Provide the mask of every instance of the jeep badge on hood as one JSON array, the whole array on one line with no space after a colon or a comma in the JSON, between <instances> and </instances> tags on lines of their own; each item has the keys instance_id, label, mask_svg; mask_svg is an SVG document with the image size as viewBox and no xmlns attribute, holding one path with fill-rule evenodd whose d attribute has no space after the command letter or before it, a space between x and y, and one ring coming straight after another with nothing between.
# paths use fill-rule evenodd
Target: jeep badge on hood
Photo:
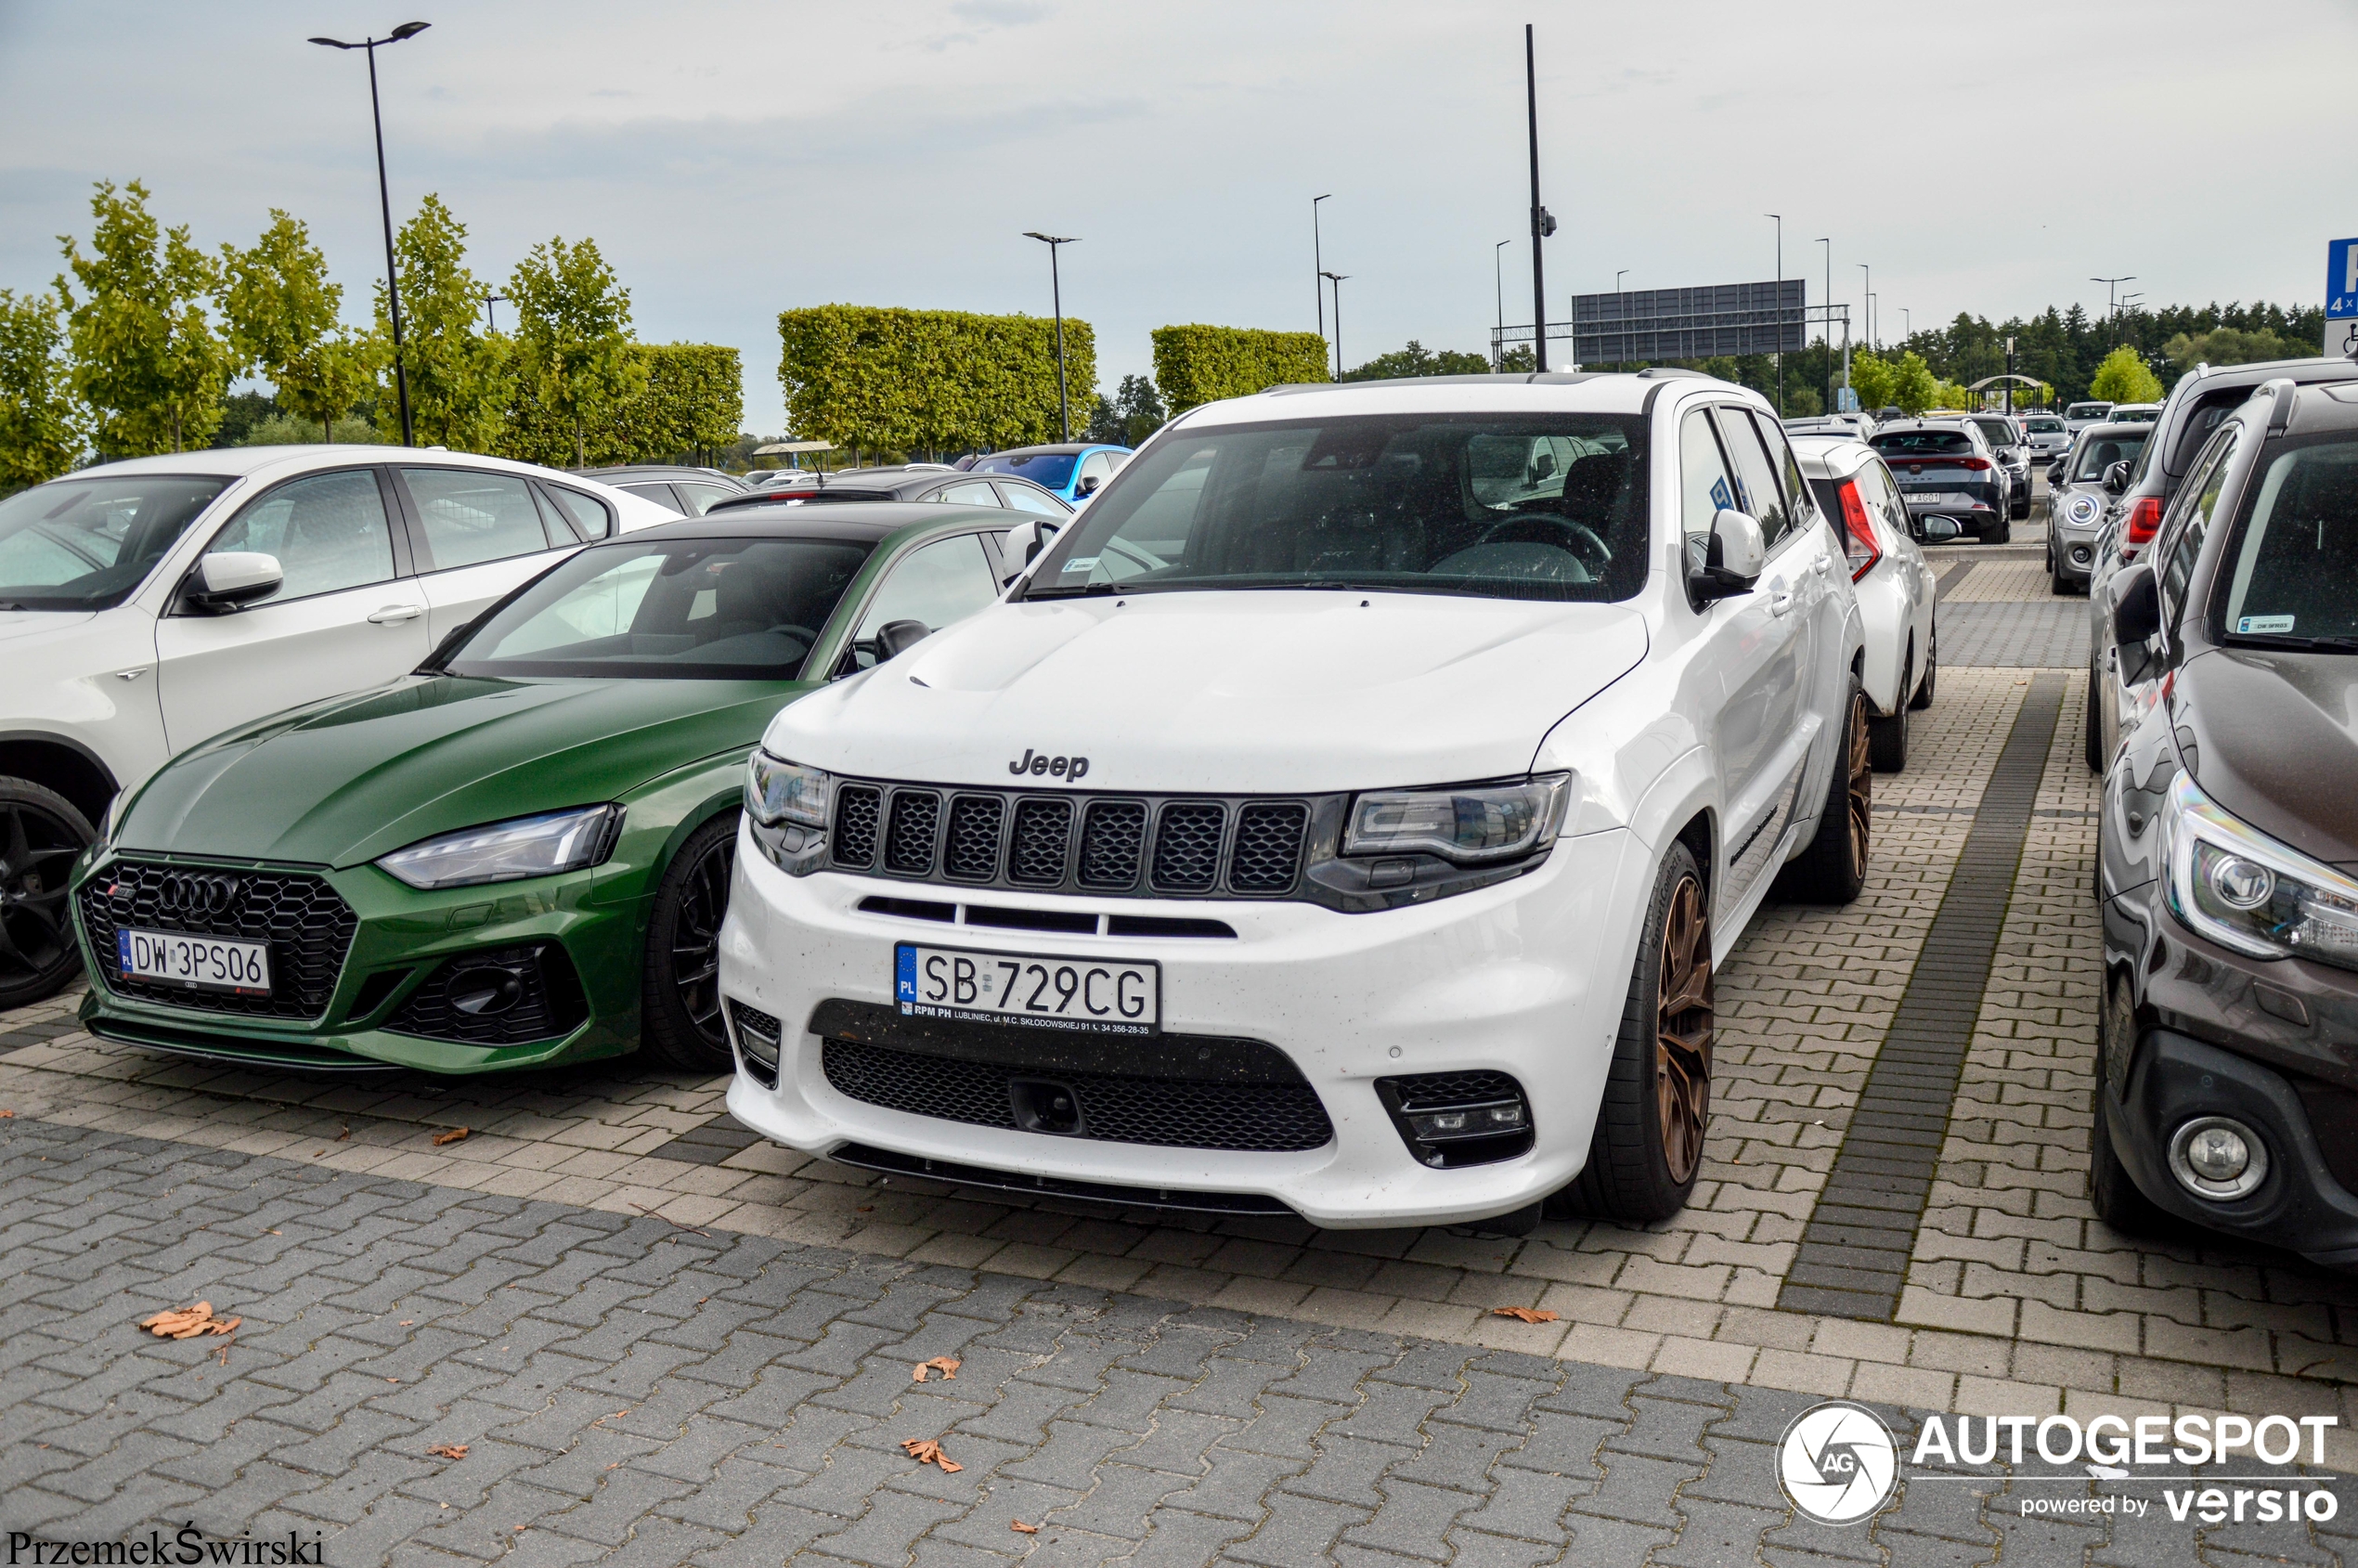
<instances>
[{"instance_id":1,"label":"jeep badge on hood","mask_svg":"<svg viewBox=\"0 0 2358 1568\"><path fill-rule=\"evenodd\" d=\"M1009 764L1009 773L1017 775L1030 774L1061 777L1076 783L1088 771L1089 760L1086 757L1049 757L1028 748L1023 758Z\"/></svg>"}]
</instances>

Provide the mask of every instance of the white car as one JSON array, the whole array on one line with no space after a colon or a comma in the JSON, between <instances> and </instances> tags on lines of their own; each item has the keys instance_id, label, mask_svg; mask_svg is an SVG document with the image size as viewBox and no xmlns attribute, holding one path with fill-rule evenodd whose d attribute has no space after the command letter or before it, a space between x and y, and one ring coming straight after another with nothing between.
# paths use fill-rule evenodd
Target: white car
<instances>
[{"instance_id":1,"label":"white car","mask_svg":"<svg viewBox=\"0 0 2358 1568\"><path fill-rule=\"evenodd\" d=\"M1910 711L1932 705L1937 679L1937 580L1913 533L1937 542L1954 538L1959 531L1953 520L1939 516L1911 517L1895 481L1873 448L1855 438L1795 434L1793 444L1803 473L1829 521L1840 527L1863 626L1862 682L1871 709L1870 753L1875 770L1897 773L1907 765Z\"/></svg>"},{"instance_id":2,"label":"white car","mask_svg":"<svg viewBox=\"0 0 2358 1568\"><path fill-rule=\"evenodd\" d=\"M1512 1234L1536 1222L1544 1202L1636 1222L1674 1213L1696 1182L1711 1104L1714 973L1785 867L1791 893L1835 902L1857 896L1870 848L1871 789L1859 614L1842 552L1761 397L1689 371L1290 387L1191 409L1152 438L998 603L783 710L752 762L719 974L738 1064L727 1105L738 1121L781 1144L879 1172L1149 1206L1298 1215L1332 1228L1474 1223Z\"/></svg>"},{"instance_id":3,"label":"white car","mask_svg":"<svg viewBox=\"0 0 2358 1568\"><path fill-rule=\"evenodd\" d=\"M232 727L293 705L387 681L415 667L445 635L587 539L674 520L672 511L603 485L522 463L457 453L359 445L213 449L105 464L0 499L0 1008L50 994L76 970L64 904L67 872L117 796L181 751Z\"/></svg>"}]
</instances>

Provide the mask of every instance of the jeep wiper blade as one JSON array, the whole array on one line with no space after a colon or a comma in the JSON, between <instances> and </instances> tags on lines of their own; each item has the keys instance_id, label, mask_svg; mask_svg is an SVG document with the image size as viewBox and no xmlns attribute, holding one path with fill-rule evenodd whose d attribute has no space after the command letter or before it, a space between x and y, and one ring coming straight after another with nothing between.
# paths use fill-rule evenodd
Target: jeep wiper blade
<instances>
[{"instance_id":1,"label":"jeep wiper blade","mask_svg":"<svg viewBox=\"0 0 2358 1568\"><path fill-rule=\"evenodd\" d=\"M2254 645L2300 652L2320 651L2340 653L2358 653L2358 636L2338 634L2320 637L2308 637L2280 633L2230 633L2233 645Z\"/></svg>"},{"instance_id":2,"label":"jeep wiper blade","mask_svg":"<svg viewBox=\"0 0 2358 1568\"><path fill-rule=\"evenodd\" d=\"M1108 582L1099 582L1067 588L1050 588L1026 590L1024 601L1123 593L1136 590L1134 585Z\"/></svg>"}]
</instances>

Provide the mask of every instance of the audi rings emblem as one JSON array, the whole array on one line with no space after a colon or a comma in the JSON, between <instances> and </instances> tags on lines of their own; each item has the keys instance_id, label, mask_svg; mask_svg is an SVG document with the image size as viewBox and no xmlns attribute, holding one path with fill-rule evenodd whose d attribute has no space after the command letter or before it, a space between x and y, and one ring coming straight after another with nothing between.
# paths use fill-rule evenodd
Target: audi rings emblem
<instances>
[{"instance_id":1,"label":"audi rings emblem","mask_svg":"<svg viewBox=\"0 0 2358 1568\"><path fill-rule=\"evenodd\" d=\"M156 907L160 913L189 916L219 915L227 912L236 901L241 884L237 876L222 874L169 873L161 879L156 889Z\"/></svg>"}]
</instances>

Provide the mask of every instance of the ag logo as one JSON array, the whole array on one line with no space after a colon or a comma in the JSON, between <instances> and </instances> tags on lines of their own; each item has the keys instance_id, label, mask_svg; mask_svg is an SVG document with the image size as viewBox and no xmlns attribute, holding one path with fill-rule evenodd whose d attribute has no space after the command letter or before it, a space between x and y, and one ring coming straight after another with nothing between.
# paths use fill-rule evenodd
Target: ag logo
<instances>
[{"instance_id":1,"label":"ag logo","mask_svg":"<svg viewBox=\"0 0 2358 1568\"><path fill-rule=\"evenodd\" d=\"M1793 1421L1781 1441L1778 1456L1781 1485L1796 1509L1816 1523L1838 1526L1859 1522L1875 1512L1890 1497L1897 1476L1897 1445L1886 1425L1872 1411L1845 1400L1814 1406Z\"/></svg>"}]
</instances>

